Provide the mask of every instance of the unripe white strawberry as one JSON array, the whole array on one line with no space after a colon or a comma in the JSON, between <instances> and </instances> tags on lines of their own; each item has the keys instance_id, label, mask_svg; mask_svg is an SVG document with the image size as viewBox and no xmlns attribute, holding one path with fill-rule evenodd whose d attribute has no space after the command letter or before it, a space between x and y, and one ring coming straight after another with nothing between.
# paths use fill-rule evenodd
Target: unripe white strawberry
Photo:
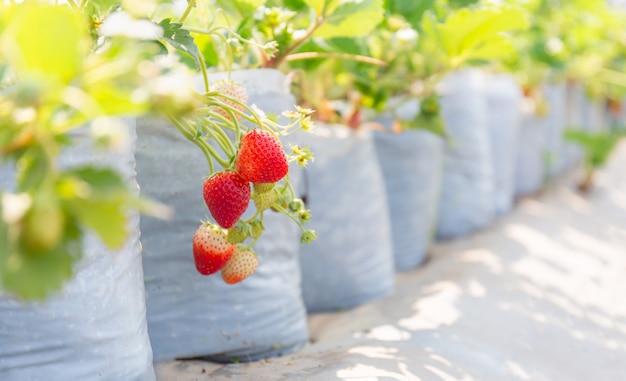
<instances>
[{"instance_id":1,"label":"unripe white strawberry","mask_svg":"<svg viewBox=\"0 0 626 381\"><path fill-rule=\"evenodd\" d=\"M258 265L258 259L256 254L252 251L247 249L243 249L237 246L232 256L226 265L222 268L221 273L224 282L228 284L234 284L242 281L254 273Z\"/></svg>"},{"instance_id":2,"label":"unripe white strawberry","mask_svg":"<svg viewBox=\"0 0 626 381\"><path fill-rule=\"evenodd\" d=\"M224 81L219 81L213 84L211 90L218 92L229 97L233 98L246 105L248 101L248 95L246 89L242 86L232 81L222 80ZM223 97L219 97L219 100L232 108L243 112L245 108L241 105ZM215 107L214 111L228 119L228 120L232 120L231 115L224 109L220 107ZM236 114L235 115L238 121L240 119L240 115Z\"/></svg>"}]
</instances>

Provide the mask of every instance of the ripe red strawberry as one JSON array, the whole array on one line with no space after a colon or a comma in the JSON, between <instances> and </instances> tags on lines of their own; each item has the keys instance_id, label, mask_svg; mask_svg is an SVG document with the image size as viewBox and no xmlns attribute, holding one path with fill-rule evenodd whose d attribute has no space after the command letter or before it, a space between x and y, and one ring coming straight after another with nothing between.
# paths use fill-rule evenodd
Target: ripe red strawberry
<instances>
[{"instance_id":1,"label":"ripe red strawberry","mask_svg":"<svg viewBox=\"0 0 626 381\"><path fill-rule=\"evenodd\" d=\"M222 171L205 180L203 188L203 194L205 202L211 214L217 223L222 227L227 229L233 226L243 214L247 208L250 198L250 184L234 172L226 171Z\"/></svg>"},{"instance_id":2,"label":"ripe red strawberry","mask_svg":"<svg viewBox=\"0 0 626 381\"><path fill-rule=\"evenodd\" d=\"M232 81L223 80L214 83L210 90L212 90L236 99L243 104L247 104L248 100L247 90L242 86ZM243 106L225 98L220 98L220 101L239 111L245 111ZM232 119L229 113L224 109L220 107L215 107L214 111L231 121ZM238 120L242 117L235 113L237 120Z\"/></svg>"},{"instance_id":3,"label":"ripe red strawberry","mask_svg":"<svg viewBox=\"0 0 626 381\"><path fill-rule=\"evenodd\" d=\"M245 134L242 139L236 160L236 172L244 179L253 183L273 183L278 181L285 177L288 172L288 163L280 141L269 132L265 130L255 129Z\"/></svg>"},{"instance_id":4,"label":"ripe red strawberry","mask_svg":"<svg viewBox=\"0 0 626 381\"><path fill-rule=\"evenodd\" d=\"M198 272L203 275L210 275L222 269L232 257L236 246L229 243L223 230L214 225L208 224L202 224L196 231L193 237L193 252L195 265Z\"/></svg>"},{"instance_id":5,"label":"ripe red strawberry","mask_svg":"<svg viewBox=\"0 0 626 381\"><path fill-rule=\"evenodd\" d=\"M221 270L222 277L225 283L230 284L234 284L242 281L254 273L258 265L258 259L256 254L252 251L236 247L233 255L226 265Z\"/></svg>"}]
</instances>

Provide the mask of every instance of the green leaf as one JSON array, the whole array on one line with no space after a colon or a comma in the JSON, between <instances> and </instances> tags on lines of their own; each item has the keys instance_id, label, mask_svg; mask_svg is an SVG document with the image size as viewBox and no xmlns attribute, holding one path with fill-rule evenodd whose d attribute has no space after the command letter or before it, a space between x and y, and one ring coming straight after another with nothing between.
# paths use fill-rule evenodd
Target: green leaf
<instances>
[{"instance_id":1,"label":"green leaf","mask_svg":"<svg viewBox=\"0 0 626 381\"><path fill-rule=\"evenodd\" d=\"M454 8L464 8L469 6L478 2L478 0L448 0L448 5Z\"/></svg>"},{"instance_id":2,"label":"green leaf","mask_svg":"<svg viewBox=\"0 0 626 381\"><path fill-rule=\"evenodd\" d=\"M189 31L183 28L181 23L174 23L168 18L163 20L158 24L163 30L163 40L176 49L190 55L196 64L197 68L200 68L200 53L197 46L194 41L194 38L191 36Z\"/></svg>"},{"instance_id":3,"label":"green leaf","mask_svg":"<svg viewBox=\"0 0 626 381\"><path fill-rule=\"evenodd\" d=\"M316 15L322 15L323 12L326 7L326 3L335 3L338 1L336 0L303 0L306 4L316 12Z\"/></svg>"},{"instance_id":4,"label":"green leaf","mask_svg":"<svg viewBox=\"0 0 626 381\"><path fill-rule=\"evenodd\" d=\"M128 235L126 208L129 203L136 198L127 188L122 178L114 170L89 167L83 167L64 172L59 187L62 194L64 205L78 221L94 231L108 248L115 249L120 248L124 243Z\"/></svg>"},{"instance_id":5,"label":"green leaf","mask_svg":"<svg viewBox=\"0 0 626 381\"><path fill-rule=\"evenodd\" d=\"M286 8L291 10L302 11L306 9L307 5L304 0L282 0L281 2L280 0L280 5L284 6ZM269 4L272 6L277 6L276 4ZM269 2L273 3L273 1Z\"/></svg>"},{"instance_id":6,"label":"green leaf","mask_svg":"<svg viewBox=\"0 0 626 381\"><path fill-rule=\"evenodd\" d=\"M378 24L383 20L384 16L383 0L342 0L327 16L324 23L314 34L317 37L327 38L342 37L355 37L365 35L375 29Z\"/></svg>"},{"instance_id":7,"label":"green leaf","mask_svg":"<svg viewBox=\"0 0 626 381\"><path fill-rule=\"evenodd\" d=\"M89 167L81 167L69 170L64 173L64 176L77 178L90 186L93 193L101 196L105 196L117 193L126 189L126 184L119 174L113 170L109 169L96 168L88 166Z\"/></svg>"},{"instance_id":8,"label":"green leaf","mask_svg":"<svg viewBox=\"0 0 626 381\"><path fill-rule=\"evenodd\" d=\"M128 237L127 220L125 213L123 200L117 199L108 200L106 199L76 199L65 202L68 208L77 219L88 228L94 231L108 248L113 249L118 249L122 247Z\"/></svg>"},{"instance_id":9,"label":"green leaf","mask_svg":"<svg viewBox=\"0 0 626 381\"><path fill-rule=\"evenodd\" d=\"M565 139L578 144L585 152L585 159L586 165L590 168L595 169L604 165L610 156L619 141L624 135L623 131L601 132L592 132L581 130L567 130L564 135Z\"/></svg>"},{"instance_id":10,"label":"green leaf","mask_svg":"<svg viewBox=\"0 0 626 381\"><path fill-rule=\"evenodd\" d=\"M445 125L443 120L440 115L425 115L421 113L412 121L401 121L403 128L410 129L422 129L430 132L438 136L445 137Z\"/></svg>"},{"instance_id":11,"label":"green leaf","mask_svg":"<svg viewBox=\"0 0 626 381\"><path fill-rule=\"evenodd\" d=\"M389 11L392 14L401 15L415 28L419 28L423 15L425 11L432 8L436 0L416 0L412 1L400 0L385 0L385 9Z\"/></svg>"},{"instance_id":12,"label":"green leaf","mask_svg":"<svg viewBox=\"0 0 626 381\"><path fill-rule=\"evenodd\" d=\"M35 146L28 149L18 161L18 176L17 180L18 184L18 189L22 191L39 188L47 175L50 167L49 160L41 146Z\"/></svg>"},{"instance_id":13,"label":"green leaf","mask_svg":"<svg viewBox=\"0 0 626 381\"><path fill-rule=\"evenodd\" d=\"M201 52L208 67L219 66L219 56L214 43L210 36L204 35L199 35L194 39Z\"/></svg>"},{"instance_id":14,"label":"green leaf","mask_svg":"<svg viewBox=\"0 0 626 381\"><path fill-rule=\"evenodd\" d=\"M30 300L42 300L55 291L60 290L63 284L72 277L74 264L81 258L82 244L82 232L74 225L69 227L64 240L59 246L47 252L34 253L13 251L0 253L0 276L3 288L7 291L23 299Z\"/></svg>"},{"instance_id":15,"label":"green leaf","mask_svg":"<svg viewBox=\"0 0 626 381\"><path fill-rule=\"evenodd\" d=\"M462 65L470 59L487 59L500 58L509 54L511 49L504 32L526 28L528 23L524 15L520 10L512 8L490 8L474 10L464 9L453 13L442 23L438 22L432 13L423 19L422 30L432 38L438 48L447 58L447 65L454 68Z\"/></svg>"},{"instance_id":16,"label":"green leaf","mask_svg":"<svg viewBox=\"0 0 626 381\"><path fill-rule=\"evenodd\" d=\"M41 3L30 3L20 5L0 38L0 56L4 56L12 65L21 78L30 77L42 81L59 82L63 84L69 83L80 71L83 59L88 49L87 29L81 14L75 12L68 7L42 5Z\"/></svg>"},{"instance_id":17,"label":"green leaf","mask_svg":"<svg viewBox=\"0 0 626 381\"><path fill-rule=\"evenodd\" d=\"M90 0L89 5L93 7L97 10L99 14L106 14L113 8L119 5L121 1L117 0Z\"/></svg>"},{"instance_id":18,"label":"green leaf","mask_svg":"<svg viewBox=\"0 0 626 381\"><path fill-rule=\"evenodd\" d=\"M225 11L230 14L234 14L240 17L245 17L253 13L259 7L266 4L267 0L217 0L217 7Z\"/></svg>"}]
</instances>

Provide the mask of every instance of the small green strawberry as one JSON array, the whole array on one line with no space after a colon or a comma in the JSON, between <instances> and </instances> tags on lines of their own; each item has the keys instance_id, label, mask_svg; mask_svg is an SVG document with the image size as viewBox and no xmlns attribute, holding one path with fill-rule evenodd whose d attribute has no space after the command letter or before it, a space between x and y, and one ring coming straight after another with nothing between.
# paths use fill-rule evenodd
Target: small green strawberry
<instances>
[{"instance_id":1,"label":"small green strawberry","mask_svg":"<svg viewBox=\"0 0 626 381\"><path fill-rule=\"evenodd\" d=\"M228 284L235 284L242 281L251 275L256 271L258 264L258 257L254 252L248 249L244 249L237 246L234 251L233 255L226 265L222 268L221 273L224 282Z\"/></svg>"},{"instance_id":2,"label":"small green strawberry","mask_svg":"<svg viewBox=\"0 0 626 381\"><path fill-rule=\"evenodd\" d=\"M294 212L298 212L303 209L304 209L304 205L303 201L299 199L294 199L296 200L291 201L288 206L290 211Z\"/></svg>"},{"instance_id":3,"label":"small green strawberry","mask_svg":"<svg viewBox=\"0 0 626 381\"><path fill-rule=\"evenodd\" d=\"M272 192L258 193L254 192L251 197L256 207L259 211L263 211L271 207L278 199L278 193L274 191L270 191Z\"/></svg>"},{"instance_id":4,"label":"small green strawberry","mask_svg":"<svg viewBox=\"0 0 626 381\"><path fill-rule=\"evenodd\" d=\"M275 183L253 183L253 189L255 193L265 193L270 191L274 189Z\"/></svg>"}]
</instances>

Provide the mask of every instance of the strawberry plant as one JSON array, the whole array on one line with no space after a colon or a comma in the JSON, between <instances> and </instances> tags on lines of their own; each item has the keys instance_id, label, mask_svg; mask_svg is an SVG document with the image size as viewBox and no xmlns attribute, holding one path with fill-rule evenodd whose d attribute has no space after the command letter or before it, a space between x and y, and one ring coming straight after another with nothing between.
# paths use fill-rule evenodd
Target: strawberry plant
<instances>
[{"instance_id":1,"label":"strawberry plant","mask_svg":"<svg viewBox=\"0 0 626 381\"><path fill-rule=\"evenodd\" d=\"M90 165L63 167L58 164L59 155L70 147L78 130L91 122L91 127L85 132L91 135L95 150L114 152L125 149L128 139L120 116L153 112L163 109L182 114L198 105L192 96L161 85L185 69L175 62L153 62L154 44L142 38L123 34L114 28L108 30L106 37L96 30L101 20L99 15L107 10L98 3L91 4L89 10L75 5L54 6L44 3L29 2L21 4L0 5L0 90L0 155L4 168L15 170L15 176L2 186L2 215L0 227L5 239L0 242L0 275L3 289L24 298L44 298L51 290L57 290L72 275L74 265L82 256L81 242L87 230L93 231L111 250L119 249L127 239L128 210L138 210L163 216L168 212L136 196L135 191L128 188L122 176L115 170ZM45 32L33 34L33 24ZM149 33L159 34L157 28L148 28Z\"/></svg>"},{"instance_id":2,"label":"strawberry plant","mask_svg":"<svg viewBox=\"0 0 626 381\"><path fill-rule=\"evenodd\" d=\"M596 171L606 164L611 154L617 146L619 142L626 134L623 129L617 129L606 132L591 132L579 130L571 130L565 132L565 138L570 141L575 143L582 147L585 153L584 168L585 173L578 185L578 189L583 193L588 193L592 190Z\"/></svg>"},{"instance_id":3,"label":"strawberry plant","mask_svg":"<svg viewBox=\"0 0 626 381\"><path fill-rule=\"evenodd\" d=\"M120 248L126 240L129 211L138 211L164 218L171 212L167 208L137 196L116 170L93 165L67 167L59 165L59 157L74 145L73 135L87 124L95 148L115 155L115 149L125 149L126 133L120 118L153 114L168 118L182 134L201 149L207 160L207 206L223 230L236 224L247 205L244 201L251 191L248 182L239 178L226 186L224 181L216 186L212 183L233 172L242 137L249 131L261 130L275 138L294 132L301 121L308 128L310 110L299 108L286 114L290 122L279 125L273 117L247 105L245 89L228 81L209 84L204 55L183 23L194 9L195 1L190 1L178 23L167 17L151 22L165 7L161 1L122 2L87 0L59 5L37 2L0 4L0 155L3 165L16 173L10 180L15 186L2 185L0 232L0 278L4 289L22 298L44 298L72 276L74 266L82 256L81 243L87 231L94 232L111 251ZM293 160L304 166L311 157L310 151L301 149L287 158L281 148L280 176L272 175L277 196L276 209L290 216L303 230L303 242L315 239L315 233L304 228L301 216L306 210L292 211L279 206L294 201L294 193L285 170L286 160ZM239 222L243 238L259 239L263 229L261 209L251 219ZM203 73L204 91L195 91L190 82L190 66ZM226 212L224 200L216 201L220 193L237 205L236 213ZM220 26L213 29L194 29L199 34L215 36L227 28ZM47 33L32 33L32 24Z\"/></svg>"}]
</instances>

